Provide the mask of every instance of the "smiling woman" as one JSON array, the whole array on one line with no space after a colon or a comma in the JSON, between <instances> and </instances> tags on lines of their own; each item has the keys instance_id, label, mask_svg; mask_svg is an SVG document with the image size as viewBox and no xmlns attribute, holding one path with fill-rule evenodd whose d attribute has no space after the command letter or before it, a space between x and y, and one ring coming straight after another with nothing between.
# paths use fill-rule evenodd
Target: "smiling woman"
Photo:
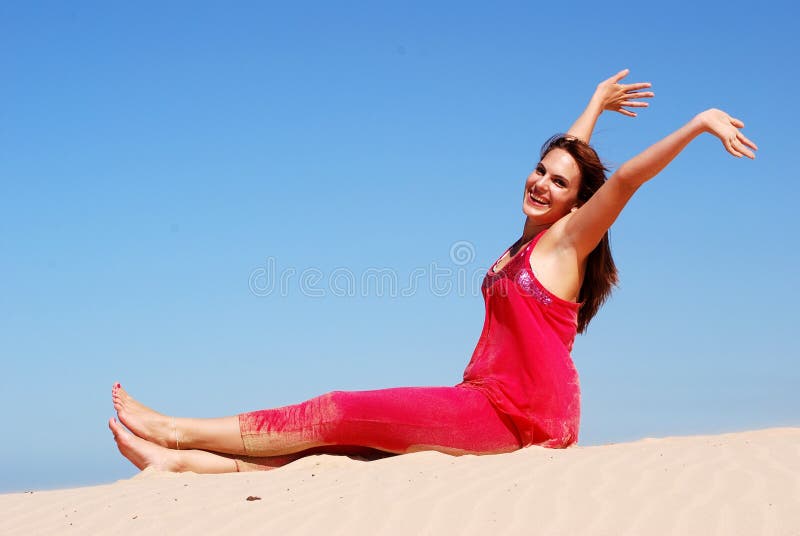
<instances>
[{"instance_id":1,"label":"smiling woman","mask_svg":"<svg viewBox=\"0 0 800 536\"><path fill-rule=\"evenodd\" d=\"M558 220L566 213L572 214L605 183L607 170L594 150L585 142L574 136L556 135L542 146L540 161L526 181L526 193L523 199L523 212L530 218L535 218L540 221L547 221L548 214ZM552 278L547 280L547 285L558 295L582 304L578 314L577 331L583 334L591 319L610 294L613 286L617 283L617 270L612 257L607 231L598 244L587 257L578 279ZM546 272L542 272L542 276L548 278Z\"/></svg>"},{"instance_id":2,"label":"smiling woman","mask_svg":"<svg viewBox=\"0 0 800 536\"><path fill-rule=\"evenodd\" d=\"M523 202L524 225L521 236L484 276L482 288L485 304L484 328L460 384L450 387L406 387L360 392L334 391L298 404L215 419L169 418L137 402L117 383L111 394L121 424L114 419L108 421L121 453L139 468L154 467L171 471L222 472L275 468L310 453L329 452L377 457L430 449L451 454L485 454L507 452L531 445L564 448L577 443L580 419L580 392L578 376L570 355L576 333L584 331L618 279L608 242L608 230L637 189L671 162L690 141L705 131L719 138L731 155L753 157L756 146L739 131L744 123L715 108L699 114L682 127L621 166L607 181L602 161L588 144L597 119L607 109L633 118L636 114L629 109L648 106L640 99L653 98L649 83L622 84L627 69L598 84L587 108L565 136L552 137L542 148L540 160L525 182Z\"/></svg>"}]
</instances>

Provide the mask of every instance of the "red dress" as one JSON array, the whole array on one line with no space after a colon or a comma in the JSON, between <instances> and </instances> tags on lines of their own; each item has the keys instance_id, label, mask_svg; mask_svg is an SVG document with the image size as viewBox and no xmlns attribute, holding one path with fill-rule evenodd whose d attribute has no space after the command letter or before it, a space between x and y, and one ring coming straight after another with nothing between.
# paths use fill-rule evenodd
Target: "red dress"
<instances>
[{"instance_id":1,"label":"red dress","mask_svg":"<svg viewBox=\"0 0 800 536\"><path fill-rule=\"evenodd\" d=\"M482 286L486 310L483 331L460 385L445 387L404 387L367 391L334 391L295 405L240 414L239 422L245 453L254 458L236 461L258 468L276 467L308 454L320 452L355 453L366 456L433 450L456 454L486 454L512 451L528 445L562 448L575 443L578 437L580 398L578 379L570 354L576 330L579 305L556 297L539 283L530 267L530 254L541 237L541 232L498 272L488 271Z\"/></svg>"},{"instance_id":2,"label":"red dress","mask_svg":"<svg viewBox=\"0 0 800 536\"><path fill-rule=\"evenodd\" d=\"M577 442L580 416L580 391L578 375L570 355L577 329L577 316L580 304L562 299L549 292L537 279L531 268L530 257L544 230L520 250L498 273L491 268L484 279L482 287L486 312L482 333L459 386L477 389L485 394L497 410L513 422L523 446L535 444L547 447L566 447Z\"/></svg>"}]
</instances>

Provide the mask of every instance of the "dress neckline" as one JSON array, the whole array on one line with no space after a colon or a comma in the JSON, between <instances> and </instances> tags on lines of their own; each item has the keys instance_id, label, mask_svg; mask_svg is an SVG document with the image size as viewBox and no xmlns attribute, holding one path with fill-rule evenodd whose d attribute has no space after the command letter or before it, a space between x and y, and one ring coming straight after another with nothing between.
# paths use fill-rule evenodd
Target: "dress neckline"
<instances>
[{"instance_id":1,"label":"dress neckline","mask_svg":"<svg viewBox=\"0 0 800 536\"><path fill-rule=\"evenodd\" d=\"M495 271L496 266L505 256L511 250L510 246L496 262L492 265L488 271L488 275L494 278L504 274L508 277L506 270L520 255L524 255L527 260L523 269L526 273L529 273L536 285L549 297L551 301L555 301L572 308L580 308L584 302L580 302L567 300L558 296L547 288L539 280L530 263L530 253L533 249L541 237L547 230L546 228L530 240L514 255L509 258L508 262L500 270Z\"/></svg>"},{"instance_id":2,"label":"dress neckline","mask_svg":"<svg viewBox=\"0 0 800 536\"><path fill-rule=\"evenodd\" d=\"M505 271L508 266L518 257L524 253L527 249L536 244L541 236L548 229L544 229L535 236L527 241L515 254L510 257L503 267L497 270L497 264L509 253L513 246L509 247L495 262L489 269L489 273L493 275L499 274Z\"/></svg>"}]
</instances>

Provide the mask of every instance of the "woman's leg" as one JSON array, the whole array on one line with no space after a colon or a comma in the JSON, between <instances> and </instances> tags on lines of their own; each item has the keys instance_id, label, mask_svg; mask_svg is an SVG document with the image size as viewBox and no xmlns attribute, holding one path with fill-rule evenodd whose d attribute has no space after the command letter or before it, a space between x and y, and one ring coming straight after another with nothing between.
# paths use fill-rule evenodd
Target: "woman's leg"
<instances>
[{"instance_id":1,"label":"woman's leg","mask_svg":"<svg viewBox=\"0 0 800 536\"><path fill-rule=\"evenodd\" d=\"M206 419L182 418L170 417L159 413L143 405L134 399L117 383L112 387L112 401L121 422L137 436L157 445L173 449L200 449L239 455L246 454L242 440L237 416Z\"/></svg>"},{"instance_id":2,"label":"woman's leg","mask_svg":"<svg viewBox=\"0 0 800 536\"><path fill-rule=\"evenodd\" d=\"M138 468L142 470L149 467L161 470L174 472L219 473L236 472L238 468L236 463L233 459L201 450L173 450L157 445L130 433L114 420L110 418L109 425L120 452Z\"/></svg>"},{"instance_id":3,"label":"woman's leg","mask_svg":"<svg viewBox=\"0 0 800 536\"><path fill-rule=\"evenodd\" d=\"M367 447L391 453L402 453L423 450L436 450L453 454L509 452L520 447L519 439L510 424L500 416L482 393L466 387L412 387L352 392L335 391L296 405L264 410L218 419L171 419L136 402L117 383L113 391L114 404L121 421L139 437L168 448L199 449L252 457L279 456L331 445L345 445Z\"/></svg>"},{"instance_id":4,"label":"woman's leg","mask_svg":"<svg viewBox=\"0 0 800 536\"><path fill-rule=\"evenodd\" d=\"M464 387L405 387L379 390L350 392L335 391L296 405L247 413L239 415L241 436L248 456L269 456L293 453L304 449L334 445L355 445L397 454L426 450L434 450L451 454L485 454L514 451L522 446L511 424L498 413L483 394L473 389Z\"/></svg>"},{"instance_id":5,"label":"woman's leg","mask_svg":"<svg viewBox=\"0 0 800 536\"><path fill-rule=\"evenodd\" d=\"M387 457L391 454L355 447L314 449L284 456L264 457L237 457L200 450L174 450L160 446L138 437L125 430L115 419L109 419L109 425L120 452L139 469L143 470L150 467L160 470L173 472L218 473L260 471L269 470L281 467L307 455L316 454L342 454L363 459L377 459Z\"/></svg>"}]
</instances>

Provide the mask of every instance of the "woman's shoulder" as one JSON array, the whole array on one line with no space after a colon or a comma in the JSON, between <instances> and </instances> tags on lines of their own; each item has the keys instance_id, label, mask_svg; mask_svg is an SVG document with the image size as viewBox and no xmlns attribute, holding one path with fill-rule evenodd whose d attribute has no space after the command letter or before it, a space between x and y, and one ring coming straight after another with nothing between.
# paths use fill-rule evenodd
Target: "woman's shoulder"
<instances>
[{"instance_id":1,"label":"woman's shoulder","mask_svg":"<svg viewBox=\"0 0 800 536\"><path fill-rule=\"evenodd\" d=\"M538 256L550 254L562 254L569 249L569 245L566 239L566 228L569 221L572 217L574 213L569 213L558 220L542 233L538 240L535 248Z\"/></svg>"},{"instance_id":2,"label":"woman's shoulder","mask_svg":"<svg viewBox=\"0 0 800 536\"><path fill-rule=\"evenodd\" d=\"M563 229L571 215L566 215L556 222L541 235L536 245L531 251L529 259L531 270L543 286L550 292L559 298L568 301L576 302L583 274L583 267L579 261L575 250L565 243L565 234Z\"/></svg>"}]
</instances>

